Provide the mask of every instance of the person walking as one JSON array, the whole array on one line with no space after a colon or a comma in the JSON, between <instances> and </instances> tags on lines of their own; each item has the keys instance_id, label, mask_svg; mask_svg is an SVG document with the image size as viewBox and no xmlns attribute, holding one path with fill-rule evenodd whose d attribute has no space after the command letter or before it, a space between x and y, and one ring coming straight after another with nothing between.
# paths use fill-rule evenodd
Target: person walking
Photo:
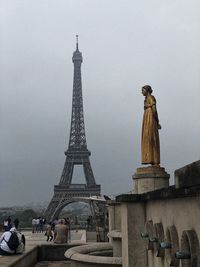
<instances>
[{"instance_id":1,"label":"person walking","mask_svg":"<svg viewBox=\"0 0 200 267\"><path fill-rule=\"evenodd\" d=\"M71 228L70 230L71 221L69 217L65 218L64 217L65 223L67 225L68 229L68 240L70 243L71 239Z\"/></svg>"},{"instance_id":2,"label":"person walking","mask_svg":"<svg viewBox=\"0 0 200 267\"><path fill-rule=\"evenodd\" d=\"M47 240L45 241L49 242L47 241L52 241L53 237L53 232L51 226L51 222L49 222L48 226L47 224L46 232Z\"/></svg>"},{"instance_id":3,"label":"person walking","mask_svg":"<svg viewBox=\"0 0 200 267\"><path fill-rule=\"evenodd\" d=\"M36 231L36 223L37 223L35 218L33 218L32 221L32 233L35 233Z\"/></svg>"}]
</instances>

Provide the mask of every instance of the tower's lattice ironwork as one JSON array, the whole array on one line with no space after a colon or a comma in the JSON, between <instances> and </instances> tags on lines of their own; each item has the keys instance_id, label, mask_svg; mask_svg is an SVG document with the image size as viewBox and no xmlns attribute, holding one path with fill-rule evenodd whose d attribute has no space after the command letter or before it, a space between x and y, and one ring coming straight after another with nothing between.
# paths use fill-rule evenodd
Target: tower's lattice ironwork
<instances>
[{"instance_id":1,"label":"tower's lattice ironwork","mask_svg":"<svg viewBox=\"0 0 200 267\"><path fill-rule=\"evenodd\" d=\"M59 184L54 186L54 195L45 213L46 219L52 219L59 214L65 203L69 203L72 198L81 197L87 197L93 195L100 195L101 186L96 184L92 169L89 158L91 154L87 147L84 120L83 106L82 87L81 74L82 54L79 50L78 45L78 35L77 37L76 46L76 50L73 54L72 60L74 65L73 93L72 102L71 126L70 133L69 144L66 153L65 151L66 159L64 166ZM72 184L73 171L75 165L82 165L83 167L86 183L87 184Z\"/></svg>"}]
</instances>

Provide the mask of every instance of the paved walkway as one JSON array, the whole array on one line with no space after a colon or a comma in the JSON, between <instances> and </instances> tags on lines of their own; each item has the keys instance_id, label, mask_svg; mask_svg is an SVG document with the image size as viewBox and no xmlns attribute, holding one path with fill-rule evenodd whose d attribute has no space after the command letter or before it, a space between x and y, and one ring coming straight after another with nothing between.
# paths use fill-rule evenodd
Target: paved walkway
<instances>
[{"instance_id":1,"label":"paved walkway","mask_svg":"<svg viewBox=\"0 0 200 267\"><path fill-rule=\"evenodd\" d=\"M71 263L67 261L56 261L52 262L46 261L41 262L37 263L34 267L71 267Z\"/></svg>"},{"instance_id":2,"label":"paved walkway","mask_svg":"<svg viewBox=\"0 0 200 267\"><path fill-rule=\"evenodd\" d=\"M23 234L25 235L26 241L26 247L30 247L29 246L33 247L33 245L43 244L52 243L53 243L53 241L49 242L46 242L46 235L45 237L44 233L34 233L34 234L30 231L24 231ZM85 243L86 241L86 230L81 230L75 231L77 230L71 230L70 233L70 238L69 243L77 243L75 242L81 243L81 242Z\"/></svg>"}]
</instances>

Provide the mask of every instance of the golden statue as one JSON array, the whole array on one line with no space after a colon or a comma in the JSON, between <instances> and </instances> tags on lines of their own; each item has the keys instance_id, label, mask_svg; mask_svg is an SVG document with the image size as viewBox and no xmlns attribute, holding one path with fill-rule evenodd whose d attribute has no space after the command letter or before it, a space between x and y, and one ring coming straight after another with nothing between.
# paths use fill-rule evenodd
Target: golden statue
<instances>
[{"instance_id":1,"label":"golden statue","mask_svg":"<svg viewBox=\"0 0 200 267\"><path fill-rule=\"evenodd\" d=\"M155 166L159 166L160 162L160 148L159 135L158 130L161 129L159 122L156 106L156 101L155 96L151 95L153 90L152 90L151 86L147 85L146 85L142 87L142 93L145 97L144 104L144 111L142 129L142 136L141 147L142 155L141 160L142 160L141 164L151 164Z\"/></svg>"}]
</instances>

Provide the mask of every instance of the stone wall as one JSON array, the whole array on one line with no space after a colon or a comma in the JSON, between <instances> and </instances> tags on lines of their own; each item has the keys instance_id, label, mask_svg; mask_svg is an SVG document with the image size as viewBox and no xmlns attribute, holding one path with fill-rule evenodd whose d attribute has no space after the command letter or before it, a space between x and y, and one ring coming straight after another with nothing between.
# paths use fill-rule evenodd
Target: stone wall
<instances>
[{"instance_id":1,"label":"stone wall","mask_svg":"<svg viewBox=\"0 0 200 267\"><path fill-rule=\"evenodd\" d=\"M121 237L122 257L123 267L128 267L132 266L137 267L169 267L171 263L175 267L182 266L178 265L181 260L175 259L175 252L186 250L190 252L192 259L188 260L184 260L184 265L181 267L200 267L200 253L199 249L200 231L200 196L195 196L193 197L186 197L166 199L128 202L121 202L120 206L121 210L120 214L121 220ZM157 237L159 242L150 242L148 238L142 238L140 233L148 233L150 238ZM160 249L160 242L171 243L172 245L172 249ZM113 250L115 250L115 239L111 237L113 246Z\"/></svg>"},{"instance_id":2,"label":"stone wall","mask_svg":"<svg viewBox=\"0 0 200 267\"><path fill-rule=\"evenodd\" d=\"M178 260L174 256L176 251L183 251L184 242L189 242L189 248L187 248L191 254L192 260L185 260L185 267L188 266L200 266L199 260L200 254L198 241L195 245L197 247L193 248L192 246L195 242L194 238L195 233L200 241L200 197L191 197L189 198L178 198L176 199L148 201L145 206L146 214L146 223L151 221L153 225L153 236L157 236L159 238L159 242L170 242L172 245L172 249L164 249L159 256L159 249L160 251L159 244L155 243L152 248L148 250L148 266L161 267L170 266L173 262L173 267L178 266ZM158 232L156 234L156 227L159 223L160 227L160 237ZM191 265L193 260L194 263L197 256L198 262L199 263ZM188 240L184 237L185 233L189 233ZM145 233L145 226L143 231ZM176 236L175 240L172 239Z\"/></svg>"},{"instance_id":3,"label":"stone wall","mask_svg":"<svg viewBox=\"0 0 200 267\"><path fill-rule=\"evenodd\" d=\"M200 235L200 177L199 175L200 161L188 165L175 172L177 185L141 194L131 194L121 195L116 198L118 205L118 212L114 213L112 209L114 205L112 201L110 211L110 220L121 221L121 229L117 231L121 231L122 267L167 267L171 266L178 267L200 267L200 251L199 247ZM111 234L110 239L113 245L113 251L115 251L115 245L119 246ZM186 175L192 177L192 183L187 183ZM110 226L115 225L115 222L110 222ZM190 259L183 259L185 257ZM143 232L143 238L141 235Z\"/></svg>"}]
</instances>

